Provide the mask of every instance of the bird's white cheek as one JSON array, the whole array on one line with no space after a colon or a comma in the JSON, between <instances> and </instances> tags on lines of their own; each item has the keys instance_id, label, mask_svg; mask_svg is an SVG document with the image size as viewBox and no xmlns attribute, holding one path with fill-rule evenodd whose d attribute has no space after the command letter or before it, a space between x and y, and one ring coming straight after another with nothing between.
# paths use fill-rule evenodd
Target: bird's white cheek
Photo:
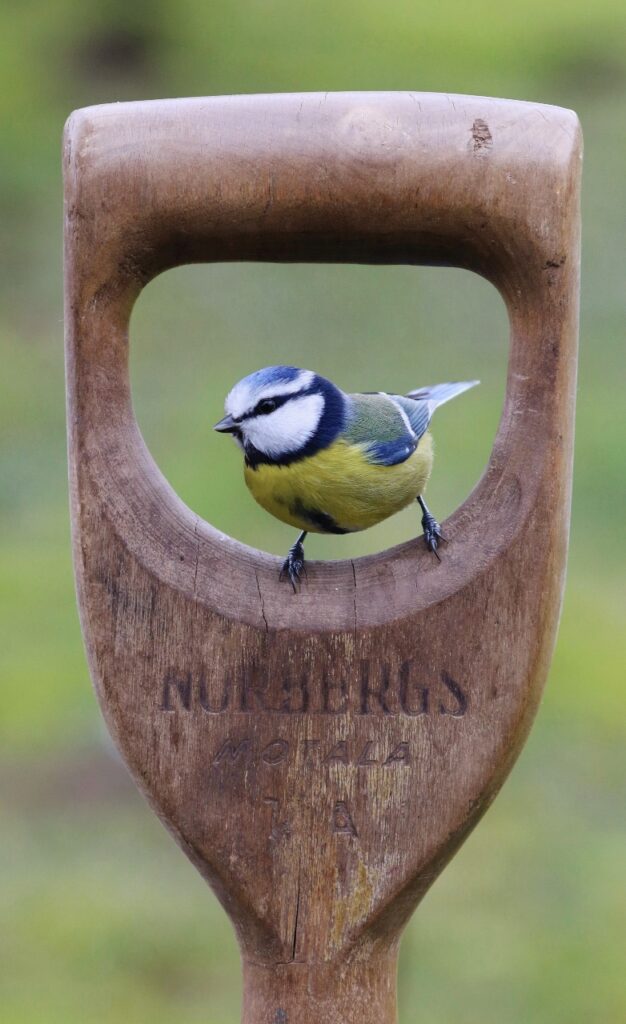
<instances>
[{"instance_id":1,"label":"bird's white cheek","mask_svg":"<svg viewBox=\"0 0 626 1024\"><path fill-rule=\"evenodd\" d=\"M286 453L299 451L313 437L319 424L324 408L324 400L321 395L315 394L291 400L269 415L256 417L247 421L245 425L245 439L257 449L272 458L277 458Z\"/></svg>"}]
</instances>

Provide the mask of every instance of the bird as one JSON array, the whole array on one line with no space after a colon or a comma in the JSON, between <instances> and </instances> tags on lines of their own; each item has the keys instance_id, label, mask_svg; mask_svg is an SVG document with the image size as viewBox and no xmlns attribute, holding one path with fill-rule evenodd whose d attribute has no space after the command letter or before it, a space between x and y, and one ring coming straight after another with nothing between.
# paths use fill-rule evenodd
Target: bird
<instances>
[{"instance_id":1,"label":"bird","mask_svg":"<svg viewBox=\"0 0 626 1024\"><path fill-rule=\"evenodd\" d=\"M384 392L347 393L319 373L285 364L261 368L235 383L225 399L224 416L213 429L232 436L244 453L244 480L255 501L276 518L301 531L283 563L280 578L288 579L296 593L306 572L303 544L308 533L346 534L370 528L416 501L422 512L421 523L426 547L440 560L438 548L444 537L423 496L433 466L433 439L427 427L437 407L478 384L476 380L422 387L402 395Z\"/></svg>"}]
</instances>

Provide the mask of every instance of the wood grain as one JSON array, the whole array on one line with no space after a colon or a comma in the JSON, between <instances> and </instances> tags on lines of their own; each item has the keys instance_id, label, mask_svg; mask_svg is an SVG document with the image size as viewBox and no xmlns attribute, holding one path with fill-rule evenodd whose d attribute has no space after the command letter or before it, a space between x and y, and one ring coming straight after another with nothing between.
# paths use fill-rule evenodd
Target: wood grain
<instances>
[{"instance_id":1,"label":"wood grain","mask_svg":"<svg viewBox=\"0 0 626 1024\"><path fill-rule=\"evenodd\" d=\"M73 113L65 133L67 379L71 505L79 605L92 676L110 730L147 799L218 895L236 927L244 965L244 1024L392 1024L396 1019L395 974L399 934L419 900L490 803L517 756L537 707L553 647L564 580L570 496L578 314L580 133L576 115L558 108L491 99L406 93L355 93L214 98L110 105ZM446 545L441 565L416 540L372 557L332 564L312 563L300 595L278 582L279 561L217 532L179 501L144 445L132 411L128 372L128 318L141 287L163 270L186 262L227 260L453 264L482 274L500 290L510 315L511 348L505 405L486 475L445 525Z\"/></svg>"}]
</instances>

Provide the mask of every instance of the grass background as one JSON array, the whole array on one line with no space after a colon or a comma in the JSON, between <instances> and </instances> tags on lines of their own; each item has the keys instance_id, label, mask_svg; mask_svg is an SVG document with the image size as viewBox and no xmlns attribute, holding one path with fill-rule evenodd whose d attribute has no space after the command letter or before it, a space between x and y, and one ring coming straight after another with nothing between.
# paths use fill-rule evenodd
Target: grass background
<instances>
[{"instance_id":1,"label":"grass background","mask_svg":"<svg viewBox=\"0 0 626 1024\"><path fill-rule=\"evenodd\" d=\"M224 2L25 0L0 7L0 211L4 244L0 250L0 804L3 838L0 850L0 1004L6 1024L237 1021L239 1012L238 957L230 927L213 897L136 794L105 735L88 681L73 593L66 491L62 344L60 131L70 109L95 102L174 95L292 90L405 89L492 94L561 104L578 110L585 134L583 278L579 401L570 572L559 641L543 706L529 742L499 800L424 901L404 940L400 979L401 1019L422 1024L613 1024L626 1016L621 948L624 927L622 750L626 731L621 697L626 659L623 519L625 467L624 243L626 220L626 6L607 0L496 5L488 1L291 3L281 0ZM245 493L234 447L210 432L231 382L257 366L284 360L320 370L350 389L400 389L442 379L481 377L482 387L440 413L434 429L439 456L428 497L440 517L461 502L485 467L501 408L507 354L506 319L500 298L488 284L463 272L433 269L235 265L178 269L151 283L138 302L132 321L134 397L139 421L157 461L182 497L211 522L246 541L280 554L291 541L291 531L263 515ZM360 538L311 538L310 556L332 558L375 550L415 534L416 518L408 512Z\"/></svg>"}]
</instances>

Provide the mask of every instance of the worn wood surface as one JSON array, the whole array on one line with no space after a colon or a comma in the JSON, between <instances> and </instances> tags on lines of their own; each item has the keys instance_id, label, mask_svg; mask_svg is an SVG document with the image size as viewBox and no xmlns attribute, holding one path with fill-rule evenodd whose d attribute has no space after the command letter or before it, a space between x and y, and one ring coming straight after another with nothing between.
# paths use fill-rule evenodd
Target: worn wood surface
<instances>
[{"instance_id":1,"label":"worn wood surface","mask_svg":"<svg viewBox=\"0 0 626 1024\"><path fill-rule=\"evenodd\" d=\"M237 930L244 966L244 1022L251 1024L389 1024L395 1020L396 955L401 931L415 906L493 798L519 752L536 709L553 647L564 578L570 494L578 303L580 133L575 115L554 107L461 96L356 93L219 98L109 105L72 114L65 134L67 375L71 501L78 596L91 671L107 723L148 801L220 897ZM298 597L278 581L279 561L217 532L179 501L148 453L132 412L128 373L128 320L140 289L160 271L185 262L228 260L441 263L472 269L490 279L505 299L512 327L506 402L487 471L473 493L445 524L447 542L440 565L418 539L372 557L332 564L308 563L308 578Z\"/></svg>"}]
</instances>

